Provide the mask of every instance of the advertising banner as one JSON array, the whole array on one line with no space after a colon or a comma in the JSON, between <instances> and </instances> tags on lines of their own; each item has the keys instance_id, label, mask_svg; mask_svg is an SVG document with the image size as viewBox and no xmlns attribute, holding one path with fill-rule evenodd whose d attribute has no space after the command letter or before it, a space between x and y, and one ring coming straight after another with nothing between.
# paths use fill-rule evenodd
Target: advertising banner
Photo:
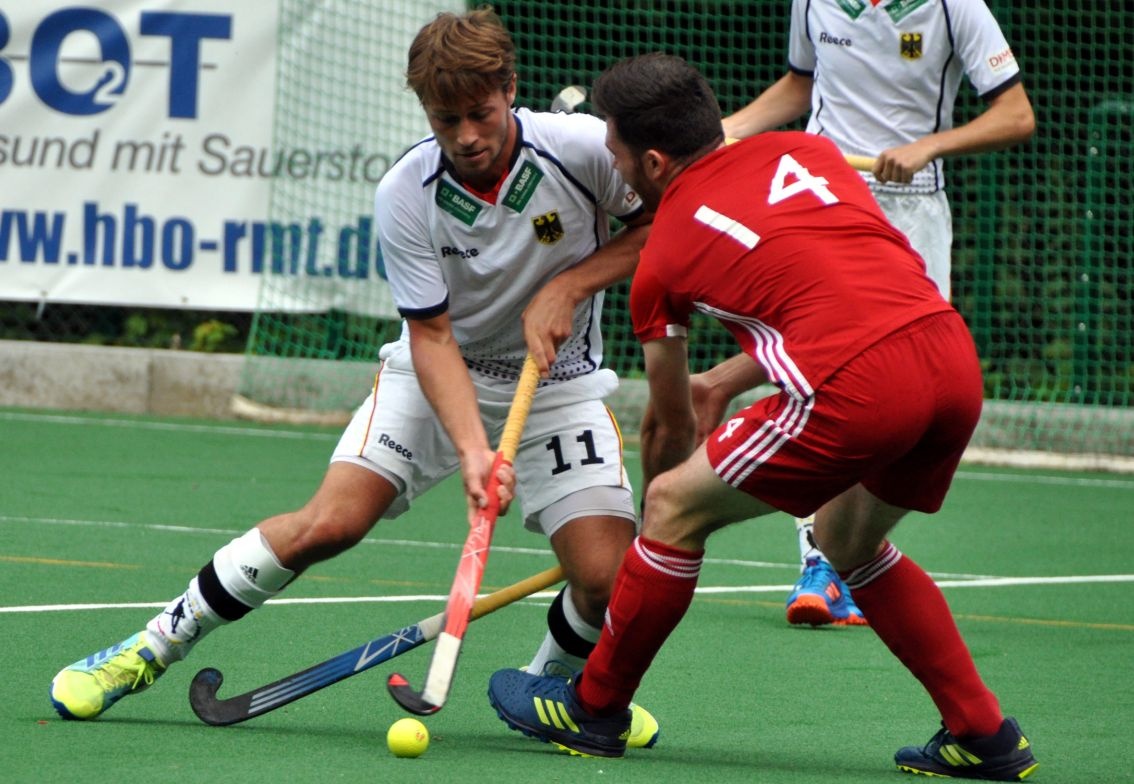
<instances>
[{"instance_id":1,"label":"advertising banner","mask_svg":"<svg viewBox=\"0 0 1134 784\"><path fill-rule=\"evenodd\" d=\"M294 18L282 20L281 0L233 3L226 0L120 0L92 5L46 0L0 0L0 299L221 310L254 310L265 276L283 276L294 293L273 303L274 309L317 310L334 306L393 315L387 294L374 298L373 287L384 289L380 251L370 230L373 186L403 150L428 130L416 99L404 89L404 57L413 33L438 10L437 5L405 1L396 22L374 31L359 56L371 69L362 73L323 58L323 50L347 47L318 37L319 15L349 13L351 2L290 3ZM295 90L328 97L348 81L372 105L364 112L333 112L315 105L305 114L284 76L295 75ZM385 130L374 118L397 119ZM369 292L364 298L350 290L361 286Z\"/></svg>"}]
</instances>

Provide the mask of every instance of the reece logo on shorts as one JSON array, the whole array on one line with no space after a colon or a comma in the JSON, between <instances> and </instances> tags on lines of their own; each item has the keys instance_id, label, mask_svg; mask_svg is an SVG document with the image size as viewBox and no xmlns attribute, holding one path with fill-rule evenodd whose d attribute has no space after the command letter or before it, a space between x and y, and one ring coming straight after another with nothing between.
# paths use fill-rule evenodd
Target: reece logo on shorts
<instances>
[{"instance_id":1,"label":"reece logo on shorts","mask_svg":"<svg viewBox=\"0 0 1134 784\"><path fill-rule=\"evenodd\" d=\"M410 461L414 460L412 451L394 441L388 434L382 433L379 437L377 442L378 444L389 448Z\"/></svg>"}]
</instances>

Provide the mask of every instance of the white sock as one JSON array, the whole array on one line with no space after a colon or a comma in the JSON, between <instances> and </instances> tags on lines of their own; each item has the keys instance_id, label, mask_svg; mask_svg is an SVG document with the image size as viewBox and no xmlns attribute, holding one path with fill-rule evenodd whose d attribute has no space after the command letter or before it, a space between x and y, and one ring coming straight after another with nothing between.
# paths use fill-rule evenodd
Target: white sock
<instances>
[{"instance_id":1,"label":"white sock","mask_svg":"<svg viewBox=\"0 0 1134 784\"><path fill-rule=\"evenodd\" d=\"M194 644L207 633L227 622L212 610L202 596L199 587L198 577L194 576L185 592L168 604L166 608L146 624L147 639L158 659L165 666L185 658Z\"/></svg>"},{"instance_id":2,"label":"white sock","mask_svg":"<svg viewBox=\"0 0 1134 784\"><path fill-rule=\"evenodd\" d=\"M601 635L601 629L590 625L580 616L571 596L571 589L568 585L560 594L549 613L549 630L541 646L527 667L528 673L569 677L581 670L586 660L586 655L578 655L586 648L587 656ZM566 651L556 637L556 632L574 647L575 653ZM554 612L556 604L560 605L558 615ZM561 624L566 621L566 628Z\"/></svg>"},{"instance_id":3,"label":"white sock","mask_svg":"<svg viewBox=\"0 0 1134 784\"><path fill-rule=\"evenodd\" d=\"M799 540L801 567L806 565L807 558L818 558L826 562L825 557L816 545L814 540L813 529L815 515L804 518L796 518L795 523Z\"/></svg>"},{"instance_id":4,"label":"white sock","mask_svg":"<svg viewBox=\"0 0 1134 784\"><path fill-rule=\"evenodd\" d=\"M254 529L217 550L213 558L190 582L187 590L147 624L147 638L159 660L165 665L184 659L196 643L215 628L239 618L277 594L294 576L294 572L283 567L258 529Z\"/></svg>"}]
</instances>

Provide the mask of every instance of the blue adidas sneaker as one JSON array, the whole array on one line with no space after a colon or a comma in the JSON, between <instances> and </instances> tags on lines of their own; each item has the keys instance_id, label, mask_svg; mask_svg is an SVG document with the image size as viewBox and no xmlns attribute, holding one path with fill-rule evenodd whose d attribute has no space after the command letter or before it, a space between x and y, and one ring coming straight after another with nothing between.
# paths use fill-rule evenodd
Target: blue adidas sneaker
<instances>
[{"instance_id":1,"label":"blue adidas sneaker","mask_svg":"<svg viewBox=\"0 0 1134 784\"><path fill-rule=\"evenodd\" d=\"M660 738L660 726L656 718L644 707L631 701L630 706L631 713L631 726L626 745L628 749L643 748L653 748ZM546 663L542 669L541 675L566 680L570 679L574 674L565 663L553 660ZM528 672L526 665L519 668L521 672Z\"/></svg>"},{"instance_id":2,"label":"blue adidas sneaker","mask_svg":"<svg viewBox=\"0 0 1134 784\"><path fill-rule=\"evenodd\" d=\"M804 570L786 601L786 614L789 624L817 626L831 624L844 626L869 625L863 614L854 602L849 589L831 565L820 558L812 557L806 560Z\"/></svg>"},{"instance_id":3,"label":"blue adidas sneaker","mask_svg":"<svg viewBox=\"0 0 1134 784\"><path fill-rule=\"evenodd\" d=\"M119 643L90 655L60 671L52 681L50 695L53 706L64 719L86 720L96 718L123 697L147 689L166 669L151 649L146 638L146 632L142 631Z\"/></svg>"},{"instance_id":4,"label":"blue adidas sneaker","mask_svg":"<svg viewBox=\"0 0 1134 784\"><path fill-rule=\"evenodd\" d=\"M532 675L516 669L505 669L495 672L490 680L488 691L489 700L500 718L512 729L545 742L549 742L567 752L583 756L620 757L624 754L631 727L631 712L628 708L609 718L589 715L578 703L572 681L554 677Z\"/></svg>"},{"instance_id":5,"label":"blue adidas sneaker","mask_svg":"<svg viewBox=\"0 0 1134 784\"><path fill-rule=\"evenodd\" d=\"M1035 772L1039 765L1032 753L1029 741L1023 734L1014 718L1006 717L996 735L962 743L943 726L924 747L904 747L895 754L895 762L899 770L909 773L937 777L952 777L996 781L1021 781Z\"/></svg>"}]
</instances>

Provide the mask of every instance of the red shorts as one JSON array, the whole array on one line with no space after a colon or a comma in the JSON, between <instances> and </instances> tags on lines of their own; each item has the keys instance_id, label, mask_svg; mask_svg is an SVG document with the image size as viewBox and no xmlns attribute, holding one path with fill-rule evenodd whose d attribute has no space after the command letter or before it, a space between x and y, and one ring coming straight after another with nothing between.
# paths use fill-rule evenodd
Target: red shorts
<instances>
[{"instance_id":1,"label":"red shorts","mask_svg":"<svg viewBox=\"0 0 1134 784\"><path fill-rule=\"evenodd\" d=\"M711 434L706 444L709 461L722 480L783 511L798 517L810 515L826 502L858 483L888 504L929 513L939 510L963 453L978 422L984 395L978 357L968 329L959 315L952 311L922 318L879 341L852 360L820 386L806 402L782 393L765 398L742 410Z\"/></svg>"}]
</instances>

